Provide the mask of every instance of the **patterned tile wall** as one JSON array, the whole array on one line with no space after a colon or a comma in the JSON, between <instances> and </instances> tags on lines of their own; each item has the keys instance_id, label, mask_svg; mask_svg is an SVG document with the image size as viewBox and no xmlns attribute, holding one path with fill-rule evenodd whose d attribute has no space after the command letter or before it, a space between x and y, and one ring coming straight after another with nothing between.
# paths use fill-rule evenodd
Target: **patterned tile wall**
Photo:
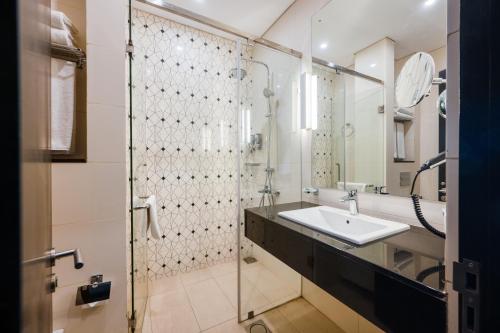
<instances>
[{"instance_id":1,"label":"patterned tile wall","mask_svg":"<svg viewBox=\"0 0 500 333\"><path fill-rule=\"evenodd\" d=\"M149 277L153 279L189 271L234 258L236 254L237 192L237 164L239 143L237 139L237 81L229 77L230 70L236 66L236 46L235 42L134 9L133 14L133 39L135 46L135 55L133 63L134 154L135 166L135 187L138 195L156 194L162 238L158 240L148 239L148 252L147 269Z\"/></svg>"},{"instance_id":2,"label":"patterned tile wall","mask_svg":"<svg viewBox=\"0 0 500 333\"><path fill-rule=\"evenodd\" d=\"M314 66L313 69L313 74L318 76L318 128L312 134L311 152L312 164L312 184L317 187L323 187L330 188L335 186L335 178L334 173L336 169L333 161L335 156L333 140L334 136L334 93L334 79L336 74L326 71Z\"/></svg>"}]
</instances>

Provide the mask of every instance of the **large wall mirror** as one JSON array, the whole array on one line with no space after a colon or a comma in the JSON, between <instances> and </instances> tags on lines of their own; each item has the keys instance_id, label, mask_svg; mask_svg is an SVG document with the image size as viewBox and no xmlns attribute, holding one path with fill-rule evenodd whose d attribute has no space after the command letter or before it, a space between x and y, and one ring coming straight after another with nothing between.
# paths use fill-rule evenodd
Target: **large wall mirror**
<instances>
[{"instance_id":1,"label":"large wall mirror","mask_svg":"<svg viewBox=\"0 0 500 333\"><path fill-rule=\"evenodd\" d=\"M446 93L446 0L333 0L312 17L312 50L313 60L312 73L317 79L317 106L318 126L311 129L310 139L311 169L311 186L321 188L356 189L360 192L409 196L414 178L421 166L430 160L431 169L421 173L415 182L414 191L424 199L435 201L446 201L445 163L433 163L440 160L438 154L445 151Z\"/></svg>"}]
</instances>

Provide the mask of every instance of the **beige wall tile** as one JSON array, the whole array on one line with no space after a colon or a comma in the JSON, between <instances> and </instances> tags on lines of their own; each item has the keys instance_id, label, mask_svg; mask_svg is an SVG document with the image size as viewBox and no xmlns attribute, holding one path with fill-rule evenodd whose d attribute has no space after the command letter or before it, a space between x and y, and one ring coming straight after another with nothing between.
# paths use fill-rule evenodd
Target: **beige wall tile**
<instances>
[{"instance_id":1,"label":"beige wall tile","mask_svg":"<svg viewBox=\"0 0 500 333\"><path fill-rule=\"evenodd\" d=\"M126 10L127 1L123 0L108 0L104 1L100 0L87 0L87 42L93 44L115 49L125 52L125 40Z\"/></svg>"},{"instance_id":2,"label":"beige wall tile","mask_svg":"<svg viewBox=\"0 0 500 333\"><path fill-rule=\"evenodd\" d=\"M69 163L65 164L52 164L52 199L53 225L89 222L116 219L126 219L126 171L125 164L85 163L86 164ZM124 149L123 145L115 149ZM125 232L125 228L121 232Z\"/></svg>"},{"instance_id":3,"label":"beige wall tile","mask_svg":"<svg viewBox=\"0 0 500 333\"><path fill-rule=\"evenodd\" d=\"M100 104L88 104L87 113L87 140L88 162L118 162L125 163L126 149L126 111L124 107L109 106Z\"/></svg>"},{"instance_id":4,"label":"beige wall tile","mask_svg":"<svg viewBox=\"0 0 500 333\"><path fill-rule=\"evenodd\" d=\"M58 250L62 250L74 248L79 248L85 264L84 267L78 270L74 269L72 258L70 257L59 260L53 271L58 275L60 286L64 286L88 282L91 276L97 273L103 274L105 280L118 281L124 281L126 274L126 260L125 251L126 243L124 230L125 226L125 220L114 220L91 223L86 223L57 225L53 226L53 246ZM126 289L119 289L119 287L113 285L112 298L119 294L126 294Z\"/></svg>"},{"instance_id":5,"label":"beige wall tile","mask_svg":"<svg viewBox=\"0 0 500 333\"><path fill-rule=\"evenodd\" d=\"M87 44L87 99L88 103L112 105L117 106L125 106L126 99L125 96L126 89L125 72L125 53L121 50L108 48L91 44Z\"/></svg>"}]
</instances>

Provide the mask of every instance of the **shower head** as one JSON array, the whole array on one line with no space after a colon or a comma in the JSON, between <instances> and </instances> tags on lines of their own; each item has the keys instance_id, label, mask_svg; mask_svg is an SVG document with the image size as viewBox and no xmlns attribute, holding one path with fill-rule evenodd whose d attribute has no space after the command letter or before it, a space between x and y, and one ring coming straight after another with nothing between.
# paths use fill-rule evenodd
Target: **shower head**
<instances>
[{"instance_id":1,"label":"shower head","mask_svg":"<svg viewBox=\"0 0 500 333\"><path fill-rule=\"evenodd\" d=\"M238 77L238 69L236 68L234 68L229 71L229 77L237 79ZM240 71L240 78L241 80L246 77L247 74L246 70L241 68Z\"/></svg>"},{"instance_id":2,"label":"shower head","mask_svg":"<svg viewBox=\"0 0 500 333\"><path fill-rule=\"evenodd\" d=\"M274 92L269 88L264 88L263 93L263 95L267 98L272 97L270 96L274 96Z\"/></svg>"}]
</instances>

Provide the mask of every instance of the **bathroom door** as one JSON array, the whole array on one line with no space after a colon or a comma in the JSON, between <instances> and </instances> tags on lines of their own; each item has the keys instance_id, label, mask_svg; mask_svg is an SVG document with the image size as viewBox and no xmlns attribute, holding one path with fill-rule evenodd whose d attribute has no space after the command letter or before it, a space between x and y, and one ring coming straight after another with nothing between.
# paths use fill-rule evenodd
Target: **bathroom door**
<instances>
[{"instance_id":1,"label":"bathroom door","mask_svg":"<svg viewBox=\"0 0 500 333\"><path fill-rule=\"evenodd\" d=\"M27 263L30 259L43 258L51 247L51 212L49 143L50 63L49 50L50 33L46 27L50 27L50 0L19 0L17 1L2 1L0 8L4 47L0 60L3 66L0 76L2 84L1 95L3 116L0 137L2 144L3 178L2 185L2 241L0 246L3 256L0 283L2 287L0 332L48 333L52 328L52 299L49 289L51 269L45 260L35 260Z\"/></svg>"}]
</instances>

